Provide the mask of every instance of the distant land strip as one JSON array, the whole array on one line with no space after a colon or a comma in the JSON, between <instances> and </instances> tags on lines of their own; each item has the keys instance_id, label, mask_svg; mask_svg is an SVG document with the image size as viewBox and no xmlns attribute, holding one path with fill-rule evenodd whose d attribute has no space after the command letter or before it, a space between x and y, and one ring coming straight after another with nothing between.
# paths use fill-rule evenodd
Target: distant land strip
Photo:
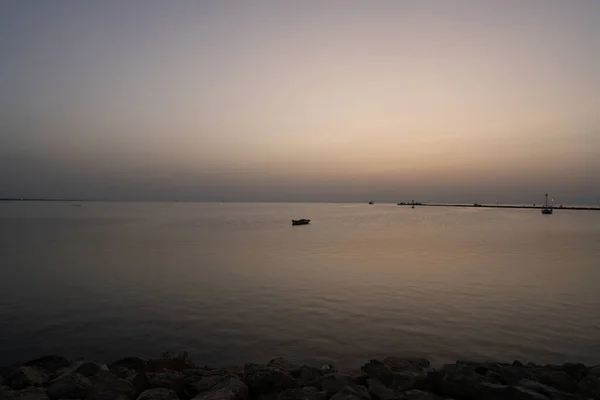
<instances>
[{"instance_id":1,"label":"distant land strip","mask_svg":"<svg viewBox=\"0 0 600 400\"><path fill-rule=\"evenodd\" d=\"M415 206L442 207L469 207L494 208L517 209L541 209L545 207L544 205L506 205L484 204L472 203L474 204L463 204L441 203L415 203ZM600 211L600 206L564 206L552 206L551 208L558 210L587 210ZM400 204L399 202L398 206L412 206L412 203L408 203Z\"/></svg>"}]
</instances>

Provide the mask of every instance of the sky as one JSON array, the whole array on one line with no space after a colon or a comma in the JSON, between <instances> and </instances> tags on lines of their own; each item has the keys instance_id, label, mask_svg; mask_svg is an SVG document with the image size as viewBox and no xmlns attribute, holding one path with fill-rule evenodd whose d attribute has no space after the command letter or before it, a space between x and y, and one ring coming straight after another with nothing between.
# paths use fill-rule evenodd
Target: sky
<instances>
[{"instance_id":1,"label":"sky","mask_svg":"<svg viewBox=\"0 0 600 400\"><path fill-rule=\"evenodd\" d=\"M135 200L262 201L388 201L541 203L546 191L561 204L600 204L600 2L596 0L411 1L147 0L0 0L0 197L31 197Z\"/></svg>"}]
</instances>

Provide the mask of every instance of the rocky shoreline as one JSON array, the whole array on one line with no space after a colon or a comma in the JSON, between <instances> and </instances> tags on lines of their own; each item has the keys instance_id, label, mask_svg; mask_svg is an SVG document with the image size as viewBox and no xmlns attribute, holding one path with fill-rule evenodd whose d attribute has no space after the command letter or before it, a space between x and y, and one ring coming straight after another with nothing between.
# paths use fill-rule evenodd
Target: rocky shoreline
<instances>
[{"instance_id":1,"label":"rocky shoreline","mask_svg":"<svg viewBox=\"0 0 600 400\"><path fill-rule=\"evenodd\" d=\"M249 364L224 368L197 367L184 354L177 356L165 356L158 359L146 360L132 357L105 364L82 360L74 362L58 356L47 356L19 365L0 367L0 400L51 400L70 399L93 400L405 400L440 400L444 399L465 400L485 399L544 400L575 400L600 399L600 366L589 367L581 364L541 365L516 361L512 363L479 363L458 361L433 370L425 359L391 357L380 360L371 360L357 370L341 371L330 365L317 366L296 364L277 357L266 364Z\"/></svg>"}]
</instances>

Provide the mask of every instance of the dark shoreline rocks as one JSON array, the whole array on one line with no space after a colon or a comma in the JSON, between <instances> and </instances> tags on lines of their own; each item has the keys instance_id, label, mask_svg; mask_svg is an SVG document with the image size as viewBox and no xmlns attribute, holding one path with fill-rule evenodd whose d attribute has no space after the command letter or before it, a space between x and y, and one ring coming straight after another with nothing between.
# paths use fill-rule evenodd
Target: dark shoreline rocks
<instances>
[{"instance_id":1,"label":"dark shoreline rocks","mask_svg":"<svg viewBox=\"0 0 600 400\"><path fill-rule=\"evenodd\" d=\"M281 358L276 358L265 364L247 364L242 367L215 368L194 366L185 353L181 355L167 355L159 359L145 360L138 358L126 358L107 365L90 361L72 362L60 356L46 356L23 364L0 368L0 400L60 400L67 399L90 400L441 400L446 399L461 400L498 399L521 400L577 400L600 399L600 366L589 367L582 364L540 365L519 362L505 363L459 361L433 369L425 359L391 357L380 360L370 360L356 371L339 371L331 365L318 366L293 363Z\"/></svg>"}]
</instances>

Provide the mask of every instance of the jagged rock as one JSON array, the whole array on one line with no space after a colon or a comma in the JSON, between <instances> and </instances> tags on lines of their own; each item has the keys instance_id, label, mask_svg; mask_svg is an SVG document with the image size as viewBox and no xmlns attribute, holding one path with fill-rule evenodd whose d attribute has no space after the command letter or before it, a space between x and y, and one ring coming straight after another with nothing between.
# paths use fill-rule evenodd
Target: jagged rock
<instances>
[{"instance_id":1,"label":"jagged rock","mask_svg":"<svg viewBox=\"0 0 600 400\"><path fill-rule=\"evenodd\" d=\"M149 389L141 393L137 398L137 400L179 400L176 394L173 390L162 388L155 388L153 389Z\"/></svg>"},{"instance_id":2,"label":"jagged rock","mask_svg":"<svg viewBox=\"0 0 600 400\"><path fill-rule=\"evenodd\" d=\"M176 371L163 371L165 372L154 373L148 374L150 382L150 386L153 388L161 388L172 389L176 392L178 392L182 389L184 381L185 376L182 372Z\"/></svg>"},{"instance_id":3,"label":"jagged rock","mask_svg":"<svg viewBox=\"0 0 600 400\"><path fill-rule=\"evenodd\" d=\"M584 365L580 363L567 363L560 365L548 365L544 368L549 369L556 371L564 371L575 380L578 381L588 374L588 368Z\"/></svg>"},{"instance_id":4,"label":"jagged rock","mask_svg":"<svg viewBox=\"0 0 600 400\"><path fill-rule=\"evenodd\" d=\"M429 368L430 364L429 360L418 358L408 358L388 357L383 360L384 365L385 364L390 368L392 372L422 372L428 368Z\"/></svg>"},{"instance_id":5,"label":"jagged rock","mask_svg":"<svg viewBox=\"0 0 600 400\"><path fill-rule=\"evenodd\" d=\"M446 397L454 397L462 399L486 399L505 398L508 394L510 386L506 385L502 385L486 381L486 377L475 373L473 369L462 365L448 365L437 371L431 371L428 375L427 383L431 391Z\"/></svg>"},{"instance_id":6,"label":"jagged rock","mask_svg":"<svg viewBox=\"0 0 600 400\"><path fill-rule=\"evenodd\" d=\"M538 382L551 386L561 391L570 393L574 393L578 392L578 382L573 379L569 374L562 370L558 371L545 369L545 370L537 371L534 376Z\"/></svg>"},{"instance_id":7,"label":"jagged rock","mask_svg":"<svg viewBox=\"0 0 600 400\"><path fill-rule=\"evenodd\" d=\"M444 400L443 398L433 393L429 392L422 391L414 389L409 391L405 392L405 396L406 395L408 400Z\"/></svg>"},{"instance_id":8,"label":"jagged rock","mask_svg":"<svg viewBox=\"0 0 600 400\"><path fill-rule=\"evenodd\" d=\"M150 380L146 372L140 372L135 375L131 381L131 383L135 389L138 394L140 394L145 391L151 388L151 385Z\"/></svg>"},{"instance_id":9,"label":"jagged rock","mask_svg":"<svg viewBox=\"0 0 600 400\"><path fill-rule=\"evenodd\" d=\"M68 373L50 382L47 392L48 396L52 399L84 399L88 394L92 386L89 379L78 373Z\"/></svg>"},{"instance_id":10,"label":"jagged rock","mask_svg":"<svg viewBox=\"0 0 600 400\"><path fill-rule=\"evenodd\" d=\"M322 389L330 395L334 394L340 391L345 387L356 385L356 381L354 377L343 374L336 373L332 374L328 374L323 377L321 381L321 385Z\"/></svg>"},{"instance_id":11,"label":"jagged rock","mask_svg":"<svg viewBox=\"0 0 600 400\"><path fill-rule=\"evenodd\" d=\"M232 377L226 377L215 385L209 390L202 393L195 397L196 400L246 400L248 397L248 386L239 378L231 376Z\"/></svg>"},{"instance_id":12,"label":"jagged rock","mask_svg":"<svg viewBox=\"0 0 600 400\"><path fill-rule=\"evenodd\" d=\"M558 393L558 390L553 387L537 382L527 379L523 379L518 382L518 386L520 386L533 391L540 393L544 395L549 396L553 394Z\"/></svg>"},{"instance_id":13,"label":"jagged rock","mask_svg":"<svg viewBox=\"0 0 600 400\"><path fill-rule=\"evenodd\" d=\"M330 398L330 400L372 400L369 391L363 386L353 385L355 386L347 386L345 387Z\"/></svg>"},{"instance_id":14,"label":"jagged rock","mask_svg":"<svg viewBox=\"0 0 600 400\"><path fill-rule=\"evenodd\" d=\"M367 363L363 365L361 369L367 374L369 378L376 379L380 381L385 381L388 377L392 375L392 371L390 367L386 364L378 360L372 359Z\"/></svg>"},{"instance_id":15,"label":"jagged rock","mask_svg":"<svg viewBox=\"0 0 600 400\"><path fill-rule=\"evenodd\" d=\"M379 381L370 377L367 381L369 391L373 399L378 400L387 400L406 399L406 397L402 391L396 390L388 387Z\"/></svg>"},{"instance_id":16,"label":"jagged rock","mask_svg":"<svg viewBox=\"0 0 600 400\"><path fill-rule=\"evenodd\" d=\"M277 367L254 364L246 364L244 370L244 381L247 385L251 393L266 393L299 387L298 386L299 382L288 372Z\"/></svg>"},{"instance_id":17,"label":"jagged rock","mask_svg":"<svg viewBox=\"0 0 600 400\"><path fill-rule=\"evenodd\" d=\"M31 386L43 386L49 382L49 377L45 371L39 367L35 366L23 366L12 371L15 371L6 379L9 386L14 390L19 390Z\"/></svg>"},{"instance_id":18,"label":"jagged rock","mask_svg":"<svg viewBox=\"0 0 600 400\"><path fill-rule=\"evenodd\" d=\"M12 400L14 397L14 392L10 387L2 385L0 385L0 400Z\"/></svg>"},{"instance_id":19,"label":"jagged rock","mask_svg":"<svg viewBox=\"0 0 600 400\"><path fill-rule=\"evenodd\" d=\"M519 386L512 386L511 389L510 399L519 400L550 400L547 396L532 390Z\"/></svg>"},{"instance_id":20,"label":"jagged rock","mask_svg":"<svg viewBox=\"0 0 600 400\"><path fill-rule=\"evenodd\" d=\"M35 367L39 369L44 370L47 374L51 375L60 369L69 367L72 363L64 357L53 355L48 355L29 361L24 364L26 366Z\"/></svg>"},{"instance_id":21,"label":"jagged rock","mask_svg":"<svg viewBox=\"0 0 600 400\"><path fill-rule=\"evenodd\" d=\"M117 376L110 372L100 371L93 379L93 386L85 400L134 400L137 394L136 390L130 382Z\"/></svg>"},{"instance_id":22,"label":"jagged rock","mask_svg":"<svg viewBox=\"0 0 600 400\"><path fill-rule=\"evenodd\" d=\"M578 384L579 392L591 397L594 398L600 399L600 377L592 375L588 375L581 379Z\"/></svg>"},{"instance_id":23,"label":"jagged rock","mask_svg":"<svg viewBox=\"0 0 600 400\"><path fill-rule=\"evenodd\" d=\"M319 368L308 366L301 366L299 372L299 379L302 386L316 386L316 387L320 386L321 381L323 376L327 371Z\"/></svg>"},{"instance_id":24,"label":"jagged rock","mask_svg":"<svg viewBox=\"0 0 600 400\"><path fill-rule=\"evenodd\" d=\"M290 389L282 391L278 396L277 400L328 400L327 393L323 391L319 391L317 388L311 387L304 387L297 389Z\"/></svg>"},{"instance_id":25,"label":"jagged rock","mask_svg":"<svg viewBox=\"0 0 600 400\"><path fill-rule=\"evenodd\" d=\"M102 367L98 364L94 362L90 361L86 361L76 364L76 365L74 369L74 372L80 373L82 375L86 377L91 377L95 375L100 371Z\"/></svg>"},{"instance_id":26,"label":"jagged rock","mask_svg":"<svg viewBox=\"0 0 600 400\"><path fill-rule=\"evenodd\" d=\"M48 400L48 396L45 389L38 387L31 387L26 389L18 391L13 392L13 400Z\"/></svg>"}]
</instances>

